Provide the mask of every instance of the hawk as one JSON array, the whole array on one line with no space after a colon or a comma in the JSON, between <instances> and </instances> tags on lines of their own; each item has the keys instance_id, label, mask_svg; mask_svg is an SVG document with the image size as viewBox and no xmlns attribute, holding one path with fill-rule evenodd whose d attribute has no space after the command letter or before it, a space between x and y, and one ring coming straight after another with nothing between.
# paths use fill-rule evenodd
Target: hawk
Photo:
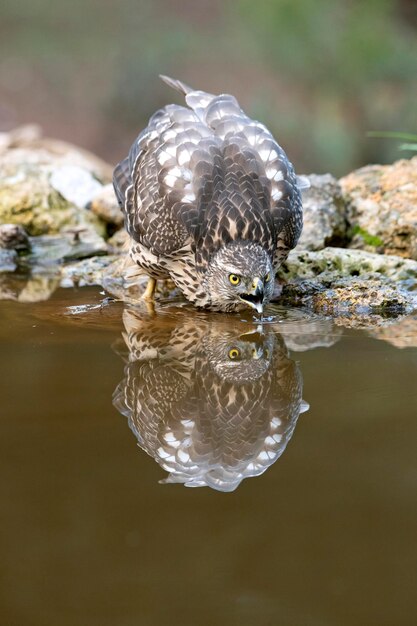
<instances>
[{"instance_id":1,"label":"hawk","mask_svg":"<svg viewBox=\"0 0 417 626\"><path fill-rule=\"evenodd\" d=\"M162 80L185 96L187 107L170 104L157 111L132 145L127 157L116 166L113 179L116 196L124 213L126 226L130 239L130 254L134 268L128 273L131 280L144 272L150 278L143 298L152 301L157 280L170 278L189 301L198 307L225 312L237 311L250 307L262 314L264 306L272 297L275 271L298 241L302 228L302 206L300 189L308 184L307 179L297 176L285 153L264 125L247 117L233 96L224 94L216 96L192 89L180 81L161 76Z\"/></svg>"}]
</instances>

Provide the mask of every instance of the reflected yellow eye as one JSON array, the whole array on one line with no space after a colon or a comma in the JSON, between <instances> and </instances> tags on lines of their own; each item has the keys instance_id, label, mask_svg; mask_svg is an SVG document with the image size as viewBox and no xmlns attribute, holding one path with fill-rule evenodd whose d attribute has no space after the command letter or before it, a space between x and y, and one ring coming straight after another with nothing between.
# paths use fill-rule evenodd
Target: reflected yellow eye
<instances>
[{"instance_id":1,"label":"reflected yellow eye","mask_svg":"<svg viewBox=\"0 0 417 626\"><path fill-rule=\"evenodd\" d=\"M232 348L231 350L230 348L228 355L231 360L236 360L240 355L240 350L236 348Z\"/></svg>"},{"instance_id":2,"label":"reflected yellow eye","mask_svg":"<svg viewBox=\"0 0 417 626\"><path fill-rule=\"evenodd\" d=\"M235 286L239 284L240 282L240 277L234 274L230 274L229 276L229 280L231 284Z\"/></svg>"},{"instance_id":3,"label":"reflected yellow eye","mask_svg":"<svg viewBox=\"0 0 417 626\"><path fill-rule=\"evenodd\" d=\"M271 279L271 275L268 271L268 274L266 275L264 280L265 282L269 282Z\"/></svg>"}]
</instances>

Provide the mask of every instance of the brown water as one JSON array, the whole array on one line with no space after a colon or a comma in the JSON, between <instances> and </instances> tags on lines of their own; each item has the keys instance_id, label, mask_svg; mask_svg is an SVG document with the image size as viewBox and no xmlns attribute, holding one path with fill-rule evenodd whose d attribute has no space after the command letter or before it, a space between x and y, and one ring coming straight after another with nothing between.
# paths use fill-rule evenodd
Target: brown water
<instances>
[{"instance_id":1,"label":"brown water","mask_svg":"<svg viewBox=\"0 0 417 626\"><path fill-rule=\"evenodd\" d=\"M236 317L199 314L186 308L166 307L156 315L141 309L124 308L119 303L101 304L102 297L96 289L58 290L48 302L34 304L0 303L1 485L0 624L10 626L250 625L333 626L345 625L412 626L417 623L417 350L412 336L415 319L376 330L353 330L300 311L273 310L262 327Z\"/></svg>"}]
</instances>

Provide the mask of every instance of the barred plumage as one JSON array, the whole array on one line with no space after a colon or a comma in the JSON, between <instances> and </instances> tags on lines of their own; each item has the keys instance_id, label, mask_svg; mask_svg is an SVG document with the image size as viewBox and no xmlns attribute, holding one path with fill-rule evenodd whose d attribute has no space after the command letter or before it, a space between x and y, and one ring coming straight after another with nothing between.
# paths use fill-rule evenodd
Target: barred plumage
<instances>
[{"instance_id":1,"label":"barred plumage","mask_svg":"<svg viewBox=\"0 0 417 626\"><path fill-rule=\"evenodd\" d=\"M162 310L158 316L149 318L138 309L125 309L123 318L125 327L124 339L129 352L123 379L116 389L113 398L115 407L125 416L141 447L170 474L164 482L179 482L191 487L208 486L221 491L234 491L244 478L260 475L282 455L294 431L299 415L309 407L302 399L302 377L298 366L289 356L283 339L269 327L250 327L244 323L228 324L201 314L191 316L177 311L171 316Z\"/></svg>"},{"instance_id":2,"label":"barred plumage","mask_svg":"<svg viewBox=\"0 0 417 626\"><path fill-rule=\"evenodd\" d=\"M297 241L302 229L302 210L300 188L303 182L295 176L294 170L285 153L264 125L248 118L232 95L215 96L201 91L195 91L178 81L161 77L171 86L182 92L189 108L170 104L152 115L147 127L134 142L127 157L114 170L114 186L119 202L125 214L126 227L131 239L131 257L138 266L153 279L172 278L187 298L198 306L226 311L237 310L249 306L261 311L273 292L273 280L267 281ZM230 274L239 276L240 289L234 289L228 280Z\"/></svg>"}]
</instances>

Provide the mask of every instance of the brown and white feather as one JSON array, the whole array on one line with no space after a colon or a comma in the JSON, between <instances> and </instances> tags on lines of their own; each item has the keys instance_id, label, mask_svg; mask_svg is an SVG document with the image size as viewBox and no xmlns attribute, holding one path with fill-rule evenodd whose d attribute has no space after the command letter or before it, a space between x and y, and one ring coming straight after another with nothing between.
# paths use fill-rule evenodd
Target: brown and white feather
<instances>
[{"instance_id":1,"label":"brown and white feather","mask_svg":"<svg viewBox=\"0 0 417 626\"><path fill-rule=\"evenodd\" d=\"M264 125L247 117L233 96L224 94L217 96L193 90L179 81L163 77L168 84L184 94L187 106L167 105L152 116L146 129L137 137L127 157L116 166L114 174L114 187L126 220L126 227L131 239L131 256L153 278L171 278L190 300L203 307L209 303L204 287L204 277L213 256L221 248L233 242L255 243L265 249L276 269L296 243L302 230L302 209L300 189L294 170L285 153Z\"/></svg>"}]
</instances>

